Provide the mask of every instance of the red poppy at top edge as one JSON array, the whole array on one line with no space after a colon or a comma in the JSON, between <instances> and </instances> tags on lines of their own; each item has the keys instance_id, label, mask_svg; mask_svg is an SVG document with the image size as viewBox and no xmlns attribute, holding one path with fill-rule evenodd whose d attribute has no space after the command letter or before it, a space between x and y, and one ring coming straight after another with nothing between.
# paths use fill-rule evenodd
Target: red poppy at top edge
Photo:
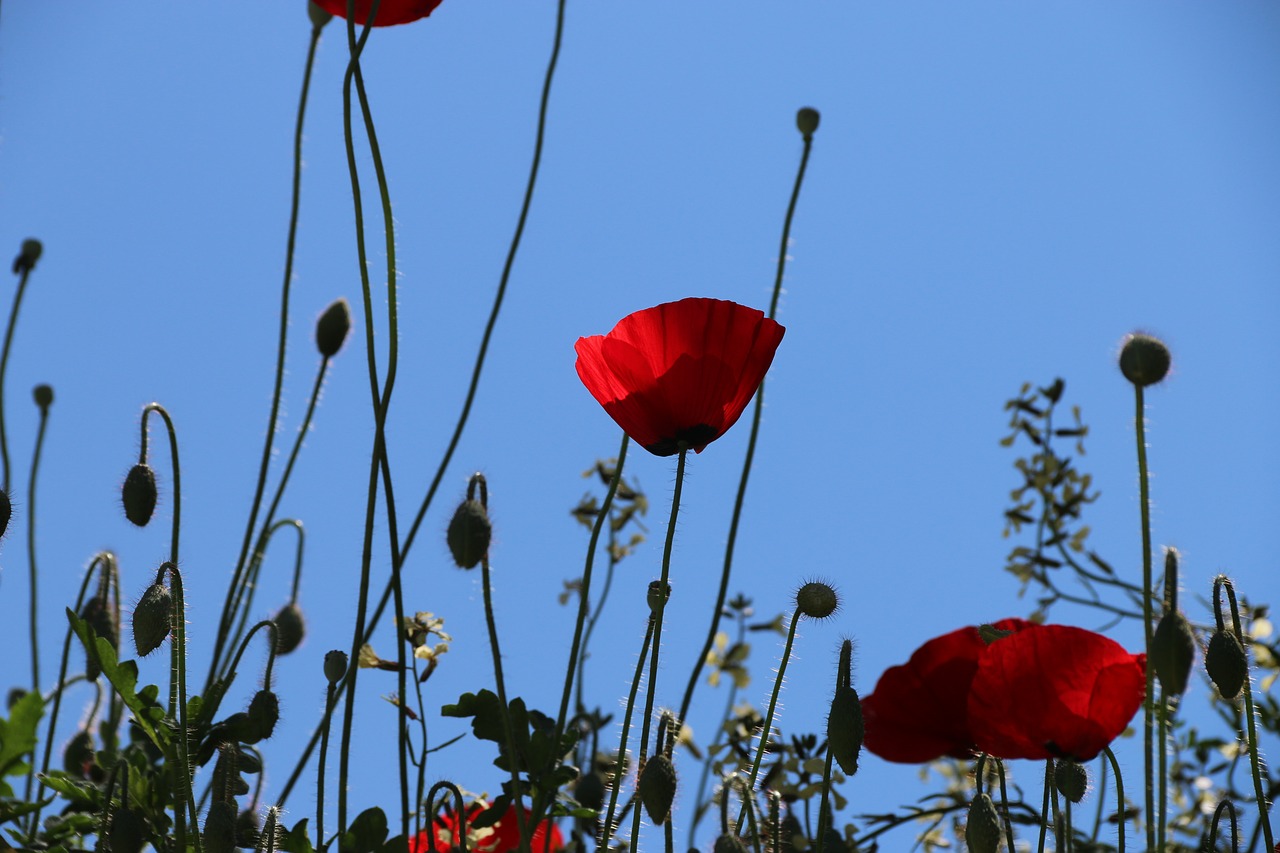
<instances>
[{"instance_id":1,"label":"red poppy at top edge","mask_svg":"<svg viewBox=\"0 0 1280 853\"><path fill-rule=\"evenodd\" d=\"M654 455L667 456L677 453L683 445L698 452L727 431L739 418L767 372L786 329L761 312L726 300L690 298L639 311L622 319L607 335L580 338L575 345L577 373L590 393L629 436Z\"/></svg>"},{"instance_id":2,"label":"red poppy at top edge","mask_svg":"<svg viewBox=\"0 0 1280 853\"><path fill-rule=\"evenodd\" d=\"M386 26L409 23L430 15L443 0L382 0L378 7L375 19L374 26ZM347 9L347 0L311 0L320 8L332 15L345 18ZM364 25L372 5L372 0L354 0L354 23Z\"/></svg>"},{"instance_id":3,"label":"red poppy at top edge","mask_svg":"<svg viewBox=\"0 0 1280 853\"><path fill-rule=\"evenodd\" d=\"M965 758L975 753L975 742L967 717L968 695L980 659L987 647L976 627L969 626L929 640L913 653L907 663L889 668L880 678L873 693L862 699L866 749L885 760L904 763L923 763L945 756ZM1001 631L1033 632L1042 626L1012 617L992 624Z\"/></svg>"},{"instance_id":4,"label":"red poppy at top edge","mask_svg":"<svg viewBox=\"0 0 1280 853\"><path fill-rule=\"evenodd\" d=\"M467 812L469 838L465 848L472 853L510 853L519 849L519 832L513 804L493 828L475 829L470 823L490 806L484 800L477 800L468 807ZM435 849L440 853L445 853L462 848L461 823L458 813L451 810L435 816L431 830L435 835ZM564 849L563 835L553 822L546 818L533 833L529 849L535 853L558 853ZM431 839L425 830L407 842L410 853L431 853ZM546 829L550 826L550 846L547 848ZM530 817L530 810L525 808L526 819Z\"/></svg>"},{"instance_id":5,"label":"red poppy at top edge","mask_svg":"<svg viewBox=\"0 0 1280 853\"><path fill-rule=\"evenodd\" d=\"M1124 730L1144 700L1146 655L1130 653L1108 637L1073 626L1047 625L1034 632L1020 633L992 642L979 662L968 698L968 720L977 746L986 753L1005 759L1067 758L1082 762L1093 759Z\"/></svg>"}]
</instances>

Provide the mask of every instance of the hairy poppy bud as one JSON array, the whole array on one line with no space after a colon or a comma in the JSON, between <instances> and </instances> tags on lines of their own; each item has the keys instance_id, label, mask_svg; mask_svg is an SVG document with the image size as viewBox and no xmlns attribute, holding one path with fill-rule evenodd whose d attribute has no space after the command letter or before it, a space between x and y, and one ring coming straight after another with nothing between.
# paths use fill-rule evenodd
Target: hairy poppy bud
<instances>
[{"instance_id":1,"label":"hairy poppy bud","mask_svg":"<svg viewBox=\"0 0 1280 853\"><path fill-rule=\"evenodd\" d=\"M52 387L46 384L38 384L33 389L33 398L36 405L43 411L47 410L52 404L54 399L54 395Z\"/></svg>"},{"instance_id":2,"label":"hairy poppy bud","mask_svg":"<svg viewBox=\"0 0 1280 853\"><path fill-rule=\"evenodd\" d=\"M864 725L859 697L856 691L850 686L839 686L836 691L831 703L827 724L828 747L833 757L845 774L851 776L857 773L859 753L864 739Z\"/></svg>"},{"instance_id":3,"label":"hairy poppy bud","mask_svg":"<svg viewBox=\"0 0 1280 853\"><path fill-rule=\"evenodd\" d=\"M108 837L112 853L140 853L147 841L147 836L145 820L141 812L132 808L120 808L112 815Z\"/></svg>"},{"instance_id":4,"label":"hairy poppy bud","mask_svg":"<svg viewBox=\"0 0 1280 853\"><path fill-rule=\"evenodd\" d=\"M349 333L351 326L351 318L349 304L345 298L341 298L331 303L317 321L316 330L316 342L320 354L327 358L336 355L342 347Z\"/></svg>"},{"instance_id":5,"label":"hairy poppy bud","mask_svg":"<svg viewBox=\"0 0 1280 853\"><path fill-rule=\"evenodd\" d=\"M324 674L329 683L335 685L342 680L346 673L348 665L348 657L346 653L340 650L331 650L325 654L323 665Z\"/></svg>"},{"instance_id":6,"label":"hairy poppy bud","mask_svg":"<svg viewBox=\"0 0 1280 853\"><path fill-rule=\"evenodd\" d=\"M140 463L130 468L122 488L122 501L127 520L140 527L146 526L153 514L158 496L154 470L145 463Z\"/></svg>"},{"instance_id":7,"label":"hairy poppy bud","mask_svg":"<svg viewBox=\"0 0 1280 853\"><path fill-rule=\"evenodd\" d=\"M97 636L107 639L112 648L119 650L119 628L115 609L100 597L96 595L89 598L82 607L80 617L93 629ZM85 678L90 681L96 680L101 672L100 660L95 647L86 649Z\"/></svg>"},{"instance_id":8,"label":"hairy poppy bud","mask_svg":"<svg viewBox=\"0 0 1280 853\"><path fill-rule=\"evenodd\" d=\"M1177 696L1185 692L1192 664L1196 655L1196 642L1190 625L1180 611L1170 609L1160 620L1152 637L1150 658L1161 685L1167 695Z\"/></svg>"},{"instance_id":9,"label":"hairy poppy bud","mask_svg":"<svg viewBox=\"0 0 1280 853\"><path fill-rule=\"evenodd\" d=\"M836 592L829 584L818 581L804 583L796 593L796 605L798 610L807 617L818 619L823 619L829 616L837 610L839 605L839 600Z\"/></svg>"},{"instance_id":10,"label":"hairy poppy bud","mask_svg":"<svg viewBox=\"0 0 1280 853\"><path fill-rule=\"evenodd\" d=\"M211 806L207 815L202 836L204 850L208 853L233 853L236 849L236 832L237 812L234 802L217 800Z\"/></svg>"},{"instance_id":11,"label":"hairy poppy bud","mask_svg":"<svg viewBox=\"0 0 1280 853\"><path fill-rule=\"evenodd\" d=\"M468 499L460 503L451 520L447 532L447 543L454 560L460 568L473 569L486 555L490 544L492 529L486 508L476 499Z\"/></svg>"},{"instance_id":12,"label":"hairy poppy bud","mask_svg":"<svg viewBox=\"0 0 1280 853\"><path fill-rule=\"evenodd\" d=\"M241 739L245 742L252 744L271 737L276 724L279 718L279 701L275 693L266 689L258 691L251 701L248 711L249 724L246 732L247 736Z\"/></svg>"},{"instance_id":13,"label":"hairy poppy bud","mask_svg":"<svg viewBox=\"0 0 1280 853\"><path fill-rule=\"evenodd\" d=\"M172 598L169 589L157 580L145 592L135 608L133 616L133 633L136 651L139 656L146 656L159 647L170 633L172 622Z\"/></svg>"},{"instance_id":14,"label":"hairy poppy bud","mask_svg":"<svg viewBox=\"0 0 1280 853\"><path fill-rule=\"evenodd\" d=\"M63 756L63 765L66 772L71 775L80 778L86 778L88 774L88 769L95 759L92 736L88 729L81 729L73 736L64 749Z\"/></svg>"},{"instance_id":15,"label":"hairy poppy bud","mask_svg":"<svg viewBox=\"0 0 1280 853\"><path fill-rule=\"evenodd\" d=\"M1239 695L1248 675L1248 664L1245 649L1233 631L1220 629L1214 632L1208 644L1205 660L1206 671L1223 698L1230 700Z\"/></svg>"},{"instance_id":16,"label":"hairy poppy bud","mask_svg":"<svg viewBox=\"0 0 1280 853\"><path fill-rule=\"evenodd\" d=\"M677 786L676 772L671 759L664 754L660 753L648 759L640 775L638 785L640 798L648 815L655 825L663 825L669 818Z\"/></svg>"},{"instance_id":17,"label":"hairy poppy bud","mask_svg":"<svg viewBox=\"0 0 1280 853\"><path fill-rule=\"evenodd\" d=\"M1171 365L1171 355L1166 345L1155 337L1141 333L1128 335L1123 344L1119 360L1120 368L1125 378L1138 387L1144 387L1158 383L1167 375Z\"/></svg>"},{"instance_id":18,"label":"hairy poppy bud","mask_svg":"<svg viewBox=\"0 0 1280 853\"><path fill-rule=\"evenodd\" d=\"M965 837L968 848L973 853L996 853L1001 839L1001 829L1000 820L994 804L990 796L985 793L976 796L970 805L965 831Z\"/></svg>"},{"instance_id":19,"label":"hairy poppy bud","mask_svg":"<svg viewBox=\"0 0 1280 853\"><path fill-rule=\"evenodd\" d=\"M30 238L22 242L19 255L14 259L12 270L14 274L20 274L32 270L42 254L42 243L38 240Z\"/></svg>"},{"instance_id":20,"label":"hairy poppy bud","mask_svg":"<svg viewBox=\"0 0 1280 853\"><path fill-rule=\"evenodd\" d=\"M574 797L581 806L598 811L603 806L606 789L604 781L600 773L590 772L580 776L575 784Z\"/></svg>"},{"instance_id":21,"label":"hairy poppy bud","mask_svg":"<svg viewBox=\"0 0 1280 853\"><path fill-rule=\"evenodd\" d=\"M1084 798L1088 785L1088 776L1086 768L1077 762L1069 760L1057 760L1054 766L1054 780L1057 791L1072 803L1080 803Z\"/></svg>"},{"instance_id":22,"label":"hairy poppy bud","mask_svg":"<svg viewBox=\"0 0 1280 853\"><path fill-rule=\"evenodd\" d=\"M812 136L818 128L820 120L820 114L817 110L810 107L805 107L798 110L796 117L797 129L807 138Z\"/></svg>"},{"instance_id":23,"label":"hairy poppy bud","mask_svg":"<svg viewBox=\"0 0 1280 853\"><path fill-rule=\"evenodd\" d=\"M747 853L747 847L741 838L735 834L731 833L723 833L715 840L713 848L713 853Z\"/></svg>"},{"instance_id":24,"label":"hairy poppy bud","mask_svg":"<svg viewBox=\"0 0 1280 853\"><path fill-rule=\"evenodd\" d=\"M301 610L295 603L291 602L282 608L273 618L276 625L276 654L281 655L287 655L297 649L305 636L305 624Z\"/></svg>"}]
</instances>

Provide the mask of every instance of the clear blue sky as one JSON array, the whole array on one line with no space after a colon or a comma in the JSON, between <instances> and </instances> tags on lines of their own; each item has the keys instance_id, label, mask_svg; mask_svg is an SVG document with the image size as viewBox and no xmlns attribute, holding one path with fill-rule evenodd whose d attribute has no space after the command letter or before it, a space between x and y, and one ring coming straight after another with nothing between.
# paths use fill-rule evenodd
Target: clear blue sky
<instances>
[{"instance_id":1,"label":"clear blue sky","mask_svg":"<svg viewBox=\"0 0 1280 853\"><path fill-rule=\"evenodd\" d=\"M780 319L788 330L768 381L768 403L733 584L771 616L806 578L831 578L845 595L834 623L803 627L783 699L784 730L816 729L824 718L840 638L855 637L860 690L927 638L964 625L1030 611L1003 566L1002 511L1015 479L1001 404L1023 383L1061 377L1093 430L1083 464L1104 494L1089 514L1094 547L1132 578L1140 564L1131 392L1113 365L1120 337L1138 327L1165 336L1176 358L1172 379L1148 395L1156 541L1183 549L1188 610L1202 620L1211 576L1228 570L1252 599L1276 600L1275 548L1280 292L1280 7L1268 2L851 2L570 3L539 188L470 429L406 568L408 606L443 614L456 642L427 688L430 706L491 683L477 576L450 567L442 531L472 469L488 475L496 530L493 558L511 690L542 709L555 706L572 620L555 596L580 570L587 537L567 513L588 486L578 473L616 451L619 434L573 372L573 342L642 307L695 294L768 307L783 211L801 149L793 112L810 104L823 114L795 224ZM18 484L25 484L36 419L29 387L47 381L56 392L37 501L46 681L64 629L61 611L92 552L115 548L135 597L167 552L168 499L151 529L132 529L117 508L117 488L136 453L139 409L158 399L178 422L183 465L183 565L191 584L191 664L203 672L219 601L237 552L267 420L288 206L292 131L309 27L303 2L82 4L6 0L0 10L0 253L35 235L47 249L27 296L5 391ZM398 498L415 507L450 431L519 207L554 18L552 2L445 2L429 20L374 33L364 66L393 191L400 269L401 363L389 434ZM278 784L293 743L309 732L323 701L322 654L349 642L372 423L361 340L339 356L283 512L307 523L307 644L282 668ZM341 125L342 32L334 24L320 44L307 129L283 439L298 425L314 373L313 319L332 298L360 296ZM692 462L678 534L659 703L676 703L708 616L746 437L745 422ZM645 585L657 574L674 461L633 453L629 469L652 498L651 542L626 564L587 679L606 709L621 695L643 631ZM359 707L361 767L352 804L392 806L389 681L364 677ZM854 812L883 811L924 794L912 769L869 758L847 789ZM15 529L0 550L0 643L25 650L26 542ZM443 752L430 770L479 791L499 786L486 752ZM290 547L277 543L260 598L264 615L286 599ZM778 646L757 643L752 698L762 705ZM722 699L705 688L696 733L705 740ZM10 653L0 665L0 683L25 681L26 657ZM1097 627L1097 615L1060 609L1058 619ZM313 810L306 792L291 801L293 821ZM463 730L455 721L433 721L436 740ZM165 661L144 661L144 677L162 679ZM373 231L375 282L385 259ZM20 495L16 525L32 510Z\"/></svg>"}]
</instances>

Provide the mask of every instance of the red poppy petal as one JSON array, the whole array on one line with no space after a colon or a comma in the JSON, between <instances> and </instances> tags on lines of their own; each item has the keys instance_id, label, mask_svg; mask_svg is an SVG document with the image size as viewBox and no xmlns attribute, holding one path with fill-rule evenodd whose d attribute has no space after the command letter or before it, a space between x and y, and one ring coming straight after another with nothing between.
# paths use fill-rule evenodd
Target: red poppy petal
<instances>
[{"instance_id":1,"label":"red poppy petal","mask_svg":"<svg viewBox=\"0 0 1280 853\"><path fill-rule=\"evenodd\" d=\"M386 26L409 23L430 15L440 4L443 0L382 0L376 14L375 26ZM328 13L341 18L345 18L347 9L347 0L313 0L317 5ZM373 0L354 0L354 22L359 25L365 25Z\"/></svg>"}]
</instances>

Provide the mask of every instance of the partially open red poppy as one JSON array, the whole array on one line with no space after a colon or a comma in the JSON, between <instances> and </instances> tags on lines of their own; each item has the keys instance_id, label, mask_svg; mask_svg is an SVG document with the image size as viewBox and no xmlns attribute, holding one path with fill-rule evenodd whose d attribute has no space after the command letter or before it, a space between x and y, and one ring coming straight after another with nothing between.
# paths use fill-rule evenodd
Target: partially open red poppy
<instances>
[{"instance_id":1,"label":"partially open red poppy","mask_svg":"<svg viewBox=\"0 0 1280 853\"><path fill-rule=\"evenodd\" d=\"M578 374L588 390L630 437L655 455L668 456L678 452L682 445L699 452L736 423L767 372L786 329L758 310L720 299L690 298L637 312L622 319L608 335L579 338L576 344Z\"/></svg>"},{"instance_id":2,"label":"partially open red poppy","mask_svg":"<svg viewBox=\"0 0 1280 853\"><path fill-rule=\"evenodd\" d=\"M980 658L968 697L968 721L978 749L1004 759L1070 758L1081 763L1095 758L1129 723L1145 696L1145 654L1131 654L1113 640L1085 629L1068 626L1050 625L996 640Z\"/></svg>"},{"instance_id":3,"label":"partially open red poppy","mask_svg":"<svg viewBox=\"0 0 1280 853\"><path fill-rule=\"evenodd\" d=\"M945 756L964 758L975 753L975 740L970 728L967 709L971 683L987 647L976 627L969 626L930 640L913 653L907 663L887 669L871 694L862 699L866 749L886 760L905 763L923 763ZM1005 619L993 624L999 630L1020 632L1041 627L1020 619Z\"/></svg>"},{"instance_id":4,"label":"partially open red poppy","mask_svg":"<svg viewBox=\"0 0 1280 853\"><path fill-rule=\"evenodd\" d=\"M430 15L443 0L382 0L377 9L374 26L385 26L408 23ZM333 15L346 18L347 0L312 0L323 10ZM372 0L354 0L354 22L359 25L364 25L372 6Z\"/></svg>"},{"instance_id":5,"label":"partially open red poppy","mask_svg":"<svg viewBox=\"0 0 1280 853\"><path fill-rule=\"evenodd\" d=\"M510 806L502 818L492 827L476 830L470 823L490 805L482 800L477 800L467 808L468 834L466 849L471 853L508 853L519 849L519 834L514 805ZM436 853L446 853L463 848L460 815L452 810L437 815L433 821L431 831L435 836ZM533 833L530 845L531 853L558 853L564 849L564 841L561 832L550 819L545 819ZM431 853L431 843L426 830L409 840L408 846L410 853ZM531 813L526 807L526 820ZM550 826L549 848L547 833Z\"/></svg>"}]
</instances>

